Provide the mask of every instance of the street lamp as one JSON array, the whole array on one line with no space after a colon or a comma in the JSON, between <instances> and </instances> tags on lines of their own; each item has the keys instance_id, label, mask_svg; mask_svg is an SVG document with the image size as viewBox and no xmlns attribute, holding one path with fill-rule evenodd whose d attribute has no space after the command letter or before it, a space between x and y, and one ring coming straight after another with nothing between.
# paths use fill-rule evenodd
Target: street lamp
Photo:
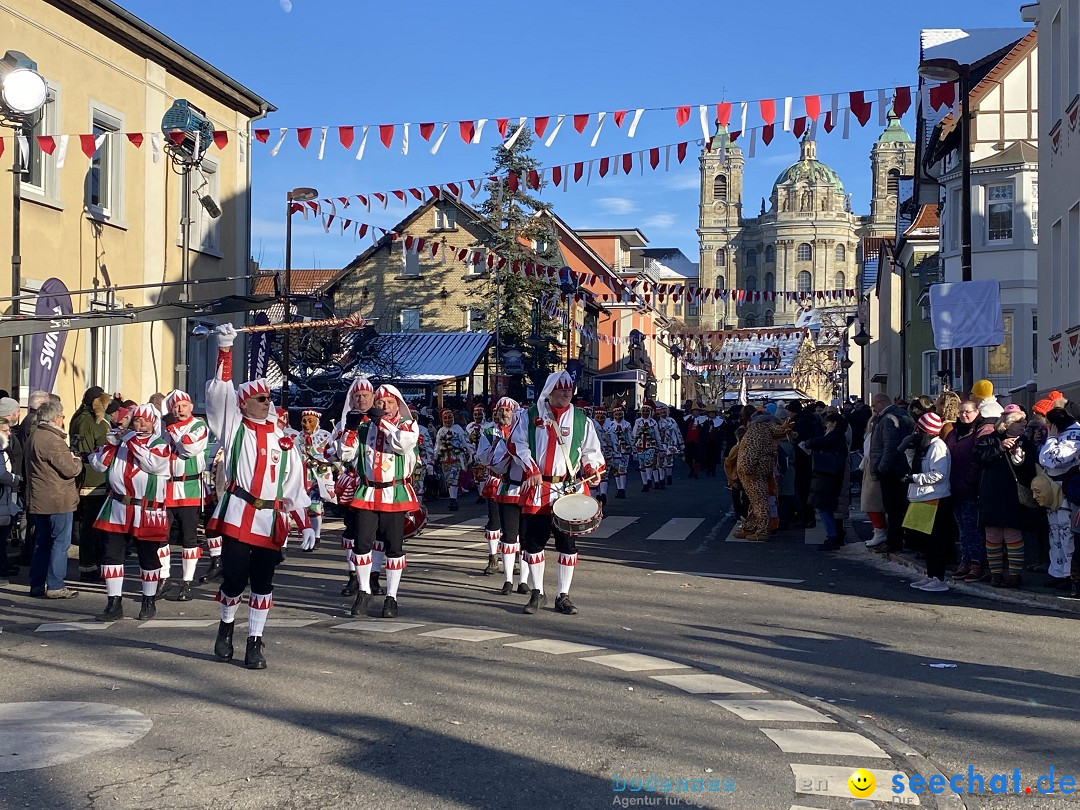
<instances>
[{"instance_id":1,"label":"street lamp","mask_svg":"<svg viewBox=\"0 0 1080 810\"><path fill-rule=\"evenodd\" d=\"M970 66L949 58L935 58L922 61L918 71L921 77L930 81L945 82L957 82L962 111L959 131L961 160L961 282L972 281L971 186L971 159L969 102ZM974 381L974 356L972 347L962 348L963 390L969 393Z\"/></svg>"},{"instance_id":2,"label":"street lamp","mask_svg":"<svg viewBox=\"0 0 1080 810\"><path fill-rule=\"evenodd\" d=\"M866 330L864 322L860 321L860 331L850 339L860 348L860 373L861 393L863 402L867 403L867 373L866 354L865 350L873 338Z\"/></svg>"},{"instance_id":3,"label":"street lamp","mask_svg":"<svg viewBox=\"0 0 1080 810\"><path fill-rule=\"evenodd\" d=\"M8 50L0 62L0 122L14 129L16 135L40 113L47 101L48 91L46 82L37 69L37 64L23 53ZM21 180L23 169L20 160L22 156L16 136L16 146L13 150L12 181L13 196L12 215L12 247L11 266L13 314L18 314L21 298ZM11 337L11 396L18 401L21 376L21 340L17 337Z\"/></svg>"},{"instance_id":4,"label":"street lamp","mask_svg":"<svg viewBox=\"0 0 1080 810\"><path fill-rule=\"evenodd\" d=\"M670 378L675 384L675 388L674 392L677 403L681 407L683 401L681 395L679 382L681 378L679 372L679 367L680 359L683 353L683 349L677 345L673 345L668 348L670 353L675 362L675 371Z\"/></svg>"},{"instance_id":5,"label":"street lamp","mask_svg":"<svg viewBox=\"0 0 1080 810\"><path fill-rule=\"evenodd\" d=\"M292 286L292 216L294 212L294 204L301 203L314 199L318 196L317 190L309 187L299 187L287 192L287 204L285 262L284 321L288 325L292 320L291 304ZM290 375L291 331L287 326L283 331L282 366L283 379L280 397L281 408L287 413L289 393Z\"/></svg>"}]
</instances>

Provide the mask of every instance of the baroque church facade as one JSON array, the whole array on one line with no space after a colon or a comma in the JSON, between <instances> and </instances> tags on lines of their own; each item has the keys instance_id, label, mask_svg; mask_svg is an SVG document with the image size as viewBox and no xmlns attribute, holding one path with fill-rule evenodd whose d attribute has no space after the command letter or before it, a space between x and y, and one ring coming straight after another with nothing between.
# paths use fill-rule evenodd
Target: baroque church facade
<instances>
[{"instance_id":1,"label":"baroque church facade","mask_svg":"<svg viewBox=\"0 0 1080 810\"><path fill-rule=\"evenodd\" d=\"M746 302L711 298L700 307L698 324L704 330L793 324L809 302L822 307L822 300L811 292L858 289L862 239L895 235L899 180L914 173L915 146L896 117L890 113L888 124L871 151L872 185L871 213L859 216L851 211L851 198L837 173L817 158L817 143L807 134L800 142L800 160L782 171L773 185L768 203L763 198L758 217L745 217L743 203L744 160L742 151L730 138L727 130L719 126L708 149L700 155L701 189L698 230L700 250L699 283L702 287L765 293L759 296L746 295ZM845 306L854 310L856 299L844 297L838 301L826 299L823 306Z\"/></svg>"}]
</instances>

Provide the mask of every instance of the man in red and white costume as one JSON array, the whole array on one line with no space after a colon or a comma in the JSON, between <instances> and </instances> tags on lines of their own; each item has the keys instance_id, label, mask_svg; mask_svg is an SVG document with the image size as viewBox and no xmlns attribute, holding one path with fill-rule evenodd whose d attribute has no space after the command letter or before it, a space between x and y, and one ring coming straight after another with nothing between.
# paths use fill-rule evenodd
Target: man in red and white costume
<instances>
[{"instance_id":1,"label":"man in red and white costume","mask_svg":"<svg viewBox=\"0 0 1080 810\"><path fill-rule=\"evenodd\" d=\"M386 583L386 595L381 614L383 618L395 618L398 614L397 592L406 562L403 548L406 513L420 508L410 480L416 463L415 449L419 435L416 423L398 389L391 385L382 385L375 393L375 404L367 413L367 422L355 411L346 418L345 433L339 448L342 461L355 464L359 479L356 492L349 506L357 512L355 548L359 556L369 553L379 531L384 533ZM352 615L364 615L370 602L371 593L361 590L352 609Z\"/></svg>"},{"instance_id":2,"label":"man in red and white costume","mask_svg":"<svg viewBox=\"0 0 1080 810\"><path fill-rule=\"evenodd\" d=\"M519 535L521 511L519 490L515 487L514 494L500 496L504 479L493 471L484 486L488 496L488 521L484 532L489 546L489 562L484 574L496 573L496 554L501 555L505 580L500 592L506 596L513 592L513 571L515 558L520 555ZM504 397L497 401L494 410L495 421L481 433L475 459L489 471L493 466L493 458L496 448L510 439L514 417L520 409L519 403L511 398ZM528 569L522 559L519 587L519 593L528 593ZM514 485L509 481L506 488L508 492ZM505 513L509 526L502 521ZM519 475L517 479L519 486L523 476Z\"/></svg>"},{"instance_id":3,"label":"man in red and white costume","mask_svg":"<svg viewBox=\"0 0 1080 810\"><path fill-rule=\"evenodd\" d=\"M554 527L552 521L552 507L556 499L574 487L579 470L589 479L604 472L605 462L592 420L583 411L570 405L574 383L568 371L550 374L536 404L517 413L509 442L499 445L494 454L494 469L511 477L515 466L527 476L520 484L522 510L524 517L521 536L525 559L528 563L533 588L523 612L534 614L546 604L544 589L545 548L552 534L559 554L558 585L555 610L570 615L579 612L567 595L579 557L574 537Z\"/></svg>"},{"instance_id":4,"label":"man in red and white costume","mask_svg":"<svg viewBox=\"0 0 1080 810\"><path fill-rule=\"evenodd\" d=\"M191 588L201 551L197 537L197 527L203 503L203 474L205 470L205 453L209 439L209 427L203 419L193 416L193 404L191 396L186 392L175 389L166 396L164 403L168 416L164 419L165 427L163 433L171 450L170 475L166 504L169 511L170 524L177 527L182 550L182 582L176 597L176 601L190 601L192 597ZM171 555L169 544L162 546L163 581L158 594L164 593L164 584L170 577Z\"/></svg>"},{"instance_id":5,"label":"man in red and white costume","mask_svg":"<svg viewBox=\"0 0 1080 810\"><path fill-rule=\"evenodd\" d=\"M359 413L361 421L367 420L366 413L374 404L374 388L369 378L357 376L353 381L347 393L340 418L331 433L326 452L326 459L342 463L343 468L337 479L334 492L338 503L342 508L344 527L341 538L341 543L348 569L348 580L341 590L341 596L354 596L362 590L376 594L380 593L379 574L382 569L383 545L378 538L372 550L362 555L356 555L354 551L356 532L356 512L349 507L357 488L358 478L354 462L343 462L341 455L342 442L346 429L346 423L350 413Z\"/></svg>"},{"instance_id":6,"label":"man in red and white costume","mask_svg":"<svg viewBox=\"0 0 1080 810\"><path fill-rule=\"evenodd\" d=\"M155 600L161 573L160 547L167 544L169 526L166 509L166 497L171 457L169 444L160 436L160 411L148 402L133 409L130 430L113 430L106 436L106 444L90 455L89 462L94 469L105 474L110 492L93 526L105 535L106 554L102 574L106 584L107 606L96 618L101 621L113 621L123 618L122 595L126 549L129 537L134 538L141 571L142 605L138 619L151 619L156 613Z\"/></svg>"},{"instance_id":7,"label":"man in red and white costume","mask_svg":"<svg viewBox=\"0 0 1080 810\"><path fill-rule=\"evenodd\" d=\"M309 522L315 533L316 547L321 537L321 528L325 502L335 502L333 469L331 460L327 457L331 436L330 432L319 427L321 413L313 409L304 409L301 415L301 431L293 437L304 460L308 492L311 503L308 509Z\"/></svg>"},{"instance_id":8,"label":"man in red and white costume","mask_svg":"<svg viewBox=\"0 0 1080 810\"><path fill-rule=\"evenodd\" d=\"M217 326L218 354L215 377L206 384L207 417L211 429L222 441L227 484L206 529L222 537L223 580L216 599L222 606L215 651L219 660L232 660L235 615L243 593L250 583L249 610L249 630L244 665L252 670L266 668L262 636L267 616L272 605L273 576L287 537L290 516L302 529L302 548L314 547L314 534L307 522L306 509L309 504L302 463L292 450L292 442L279 431L266 380L247 381L236 390L232 383L232 345L237 333L231 323Z\"/></svg>"}]
</instances>

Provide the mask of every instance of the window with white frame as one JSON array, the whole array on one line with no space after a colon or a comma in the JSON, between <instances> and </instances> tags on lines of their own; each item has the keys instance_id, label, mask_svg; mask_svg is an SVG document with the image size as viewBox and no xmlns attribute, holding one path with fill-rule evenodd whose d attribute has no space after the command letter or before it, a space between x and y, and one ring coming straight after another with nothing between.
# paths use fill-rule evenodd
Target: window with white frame
<instances>
[{"instance_id":1,"label":"window with white frame","mask_svg":"<svg viewBox=\"0 0 1080 810\"><path fill-rule=\"evenodd\" d=\"M456 210L449 208L445 208L435 207L435 230L456 230Z\"/></svg>"},{"instance_id":2,"label":"window with white frame","mask_svg":"<svg viewBox=\"0 0 1080 810\"><path fill-rule=\"evenodd\" d=\"M42 149L38 140L39 136L55 135L58 129L59 115L57 90L49 85L47 92L47 100L39 115L34 120L23 125L20 132L25 137L26 154L20 153L23 171L20 180L22 193L30 192L46 197L57 198L55 163L56 151L51 157ZM20 148L18 144L14 144L16 149Z\"/></svg>"},{"instance_id":3,"label":"window with white frame","mask_svg":"<svg viewBox=\"0 0 1080 810\"><path fill-rule=\"evenodd\" d=\"M834 290L841 290L845 289L846 283L846 277L844 272L840 271L835 274L834 279Z\"/></svg>"},{"instance_id":4,"label":"window with white frame","mask_svg":"<svg viewBox=\"0 0 1080 810\"><path fill-rule=\"evenodd\" d=\"M699 317L699 306L695 299L691 299L691 300L687 305L687 317Z\"/></svg>"},{"instance_id":5,"label":"window with white frame","mask_svg":"<svg viewBox=\"0 0 1080 810\"><path fill-rule=\"evenodd\" d=\"M465 308L465 322L464 326L467 331L479 331L483 329L484 323L484 315L481 309L475 308Z\"/></svg>"},{"instance_id":6,"label":"window with white frame","mask_svg":"<svg viewBox=\"0 0 1080 810\"><path fill-rule=\"evenodd\" d=\"M955 250L959 249L959 237L961 229L960 212L960 190L955 190L950 192L948 196L947 213L949 220L949 246L951 250Z\"/></svg>"},{"instance_id":7,"label":"window with white frame","mask_svg":"<svg viewBox=\"0 0 1080 810\"><path fill-rule=\"evenodd\" d=\"M469 275L479 275L487 271L487 250L471 251L467 258L467 271Z\"/></svg>"},{"instance_id":8,"label":"window with white frame","mask_svg":"<svg viewBox=\"0 0 1080 810\"><path fill-rule=\"evenodd\" d=\"M95 152L86 181L86 205L92 214L108 219L118 219L122 213L122 150L119 140L124 125L121 116L94 107L92 111L92 135L102 142Z\"/></svg>"},{"instance_id":9,"label":"window with white frame","mask_svg":"<svg viewBox=\"0 0 1080 810\"><path fill-rule=\"evenodd\" d=\"M835 257L836 261L841 263L846 261L846 249L844 244L838 244L835 249Z\"/></svg>"},{"instance_id":10,"label":"window with white frame","mask_svg":"<svg viewBox=\"0 0 1080 810\"><path fill-rule=\"evenodd\" d=\"M719 248L715 253L714 266L718 268L722 268L726 266L726 252L724 248Z\"/></svg>"},{"instance_id":11,"label":"window with white frame","mask_svg":"<svg viewBox=\"0 0 1080 810\"><path fill-rule=\"evenodd\" d=\"M400 312L400 318L401 330L407 332L413 332L420 331L421 315L421 310L417 309L402 309Z\"/></svg>"},{"instance_id":12,"label":"window with white frame","mask_svg":"<svg viewBox=\"0 0 1080 810\"><path fill-rule=\"evenodd\" d=\"M922 353L922 389L928 396L935 397L940 393L941 387L941 380L938 374L940 367L940 356L938 351L927 351Z\"/></svg>"},{"instance_id":13,"label":"window with white frame","mask_svg":"<svg viewBox=\"0 0 1080 810\"><path fill-rule=\"evenodd\" d=\"M1013 236L1013 217L1014 187L1012 183L1004 184L988 185L986 190L987 200L987 237L989 242L1000 241L1010 241Z\"/></svg>"},{"instance_id":14,"label":"window with white frame","mask_svg":"<svg viewBox=\"0 0 1080 810\"><path fill-rule=\"evenodd\" d=\"M1039 184L1037 178L1031 181L1031 192L1030 219L1033 239L1037 244L1038 240L1038 196Z\"/></svg>"},{"instance_id":15,"label":"window with white frame","mask_svg":"<svg viewBox=\"0 0 1080 810\"><path fill-rule=\"evenodd\" d=\"M220 180L217 162L205 157L199 169L192 172L192 195L188 202L191 222L190 247L195 250L211 253L217 253L221 250L220 237L220 218L213 218L201 202L203 198L208 197L217 205L220 200ZM183 239L183 219L185 214L183 192L183 183L180 182L180 231L179 240Z\"/></svg>"},{"instance_id":16,"label":"window with white frame","mask_svg":"<svg viewBox=\"0 0 1080 810\"><path fill-rule=\"evenodd\" d=\"M86 329L86 367L90 384L100 386L107 391L122 391L122 379L123 365L122 358L123 336L123 326L105 326ZM124 302L113 294L100 293L91 297L89 309L93 312L107 313L124 309ZM203 345L193 342L189 345Z\"/></svg>"},{"instance_id":17,"label":"window with white frame","mask_svg":"<svg viewBox=\"0 0 1080 810\"><path fill-rule=\"evenodd\" d=\"M812 276L810 272L804 270L799 273L796 280L797 286L797 291L800 293L806 293L812 291Z\"/></svg>"},{"instance_id":18,"label":"window with white frame","mask_svg":"<svg viewBox=\"0 0 1080 810\"><path fill-rule=\"evenodd\" d=\"M988 354L988 374L998 376L1012 376L1013 370L1013 312L1003 312L1004 330L1003 342L999 345L990 348Z\"/></svg>"},{"instance_id":19,"label":"window with white frame","mask_svg":"<svg viewBox=\"0 0 1080 810\"><path fill-rule=\"evenodd\" d=\"M813 257L813 247L808 243L803 242L798 245L796 253L796 260L801 261L811 261Z\"/></svg>"},{"instance_id":20,"label":"window with white frame","mask_svg":"<svg viewBox=\"0 0 1080 810\"><path fill-rule=\"evenodd\" d=\"M419 256L416 250L411 251L406 249L404 240L401 240L401 246L403 266L402 275L407 276L420 276L420 271Z\"/></svg>"}]
</instances>

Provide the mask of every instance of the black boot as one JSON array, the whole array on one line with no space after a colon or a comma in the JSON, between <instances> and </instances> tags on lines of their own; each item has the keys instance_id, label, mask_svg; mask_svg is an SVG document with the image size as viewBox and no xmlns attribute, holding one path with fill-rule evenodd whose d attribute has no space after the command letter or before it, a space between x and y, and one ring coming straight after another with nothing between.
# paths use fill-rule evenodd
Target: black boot
<instances>
[{"instance_id":1,"label":"black boot","mask_svg":"<svg viewBox=\"0 0 1080 810\"><path fill-rule=\"evenodd\" d=\"M606 506L607 500L607 494L602 493L597 496L598 501L602 506Z\"/></svg>"},{"instance_id":2,"label":"black boot","mask_svg":"<svg viewBox=\"0 0 1080 810\"><path fill-rule=\"evenodd\" d=\"M526 582L519 582L519 585L517 587L517 593L522 594L528 594L531 592L529 587Z\"/></svg>"},{"instance_id":3,"label":"black boot","mask_svg":"<svg viewBox=\"0 0 1080 810\"><path fill-rule=\"evenodd\" d=\"M458 511L459 508L457 499L450 499L448 509L449 511L454 512Z\"/></svg>"},{"instance_id":4,"label":"black boot","mask_svg":"<svg viewBox=\"0 0 1080 810\"><path fill-rule=\"evenodd\" d=\"M200 584L205 584L214 580L219 579L222 575L222 565L220 556L214 556L210 558L210 564L207 571L199 580Z\"/></svg>"},{"instance_id":5,"label":"black boot","mask_svg":"<svg viewBox=\"0 0 1080 810\"><path fill-rule=\"evenodd\" d=\"M249 669L258 670L265 669L267 665L263 652L264 645L260 636L248 636L245 657L245 667Z\"/></svg>"},{"instance_id":6,"label":"black boot","mask_svg":"<svg viewBox=\"0 0 1080 810\"><path fill-rule=\"evenodd\" d=\"M649 492L652 486L648 483L644 483L642 487L641 492Z\"/></svg>"},{"instance_id":7,"label":"black boot","mask_svg":"<svg viewBox=\"0 0 1080 810\"><path fill-rule=\"evenodd\" d=\"M168 578L164 578L159 581L157 590L154 599L159 600L167 597L167 595L173 588L174 583Z\"/></svg>"},{"instance_id":8,"label":"black boot","mask_svg":"<svg viewBox=\"0 0 1080 810\"><path fill-rule=\"evenodd\" d=\"M229 622L219 621L218 631L214 649L215 654L220 661L230 661L233 657L234 652L233 641L234 622Z\"/></svg>"},{"instance_id":9,"label":"black boot","mask_svg":"<svg viewBox=\"0 0 1080 810\"><path fill-rule=\"evenodd\" d=\"M501 595L510 595L513 591L513 585L512 581L505 581L502 586L500 592Z\"/></svg>"},{"instance_id":10,"label":"black boot","mask_svg":"<svg viewBox=\"0 0 1080 810\"><path fill-rule=\"evenodd\" d=\"M569 598L568 594L561 594L556 597L555 604L555 611L568 615L574 615L578 613L578 610Z\"/></svg>"},{"instance_id":11,"label":"black boot","mask_svg":"<svg viewBox=\"0 0 1080 810\"><path fill-rule=\"evenodd\" d=\"M141 609L137 618L141 620L152 619L156 614L155 596L144 596L142 598Z\"/></svg>"},{"instance_id":12,"label":"black boot","mask_svg":"<svg viewBox=\"0 0 1080 810\"><path fill-rule=\"evenodd\" d=\"M367 592L359 592L350 611L350 616L357 617L366 615L368 609L372 598L372 594Z\"/></svg>"},{"instance_id":13,"label":"black boot","mask_svg":"<svg viewBox=\"0 0 1080 810\"><path fill-rule=\"evenodd\" d=\"M489 554L487 565L483 572L484 575L490 575L498 572L498 555L494 554Z\"/></svg>"},{"instance_id":14,"label":"black boot","mask_svg":"<svg viewBox=\"0 0 1080 810\"><path fill-rule=\"evenodd\" d=\"M180 602L191 601L193 598L191 589L192 587L192 583L188 581L183 581L181 584L176 597L176 601Z\"/></svg>"},{"instance_id":15,"label":"black boot","mask_svg":"<svg viewBox=\"0 0 1080 810\"><path fill-rule=\"evenodd\" d=\"M369 590L374 595L383 595L385 592L380 585L380 572L371 572L369 579Z\"/></svg>"},{"instance_id":16,"label":"black boot","mask_svg":"<svg viewBox=\"0 0 1080 810\"><path fill-rule=\"evenodd\" d=\"M616 495L616 499L626 499L626 493L625 489L619 489Z\"/></svg>"},{"instance_id":17,"label":"black boot","mask_svg":"<svg viewBox=\"0 0 1080 810\"><path fill-rule=\"evenodd\" d=\"M665 489L665 485L663 481L658 481L660 482L656 482L654 486L657 490L661 490L661 491Z\"/></svg>"},{"instance_id":18,"label":"black boot","mask_svg":"<svg viewBox=\"0 0 1080 810\"><path fill-rule=\"evenodd\" d=\"M357 576L355 572L350 572L348 580L344 587L340 590L340 595L345 596L355 596L360 590Z\"/></svg>"},{"instance_id":19,"label":"black boot","mask_svg":"<svg viewBox=\"0 0 1080 810\"><path fill-rule=\"evenodd\" d=\"M122 600L122 596L108 596L106 609L95 617L96 620L102 622L119 620L123 618Z\"/></svg>"},{"instance_id":20,"label":"black boot","mask_svg":"<svg viewBox=\"0 0 1080 810\"><path fill-rule=\"evenodd\" d=\"M398 618L398 605L397 600L393 597L387 596L384 602L381 615L382 618Z\"/></svg>"},{"instance_id":21,"label":"black boot","mask_svg":"<svg viewBox=\"0 0 1080 810\"><path fill-rule=\"evenodd\" d=\"M524 606L523 611L526 614L535 614L547 604L546 594L537 589L532 589L528 603Z\"/></svg>"}]
</instances>

